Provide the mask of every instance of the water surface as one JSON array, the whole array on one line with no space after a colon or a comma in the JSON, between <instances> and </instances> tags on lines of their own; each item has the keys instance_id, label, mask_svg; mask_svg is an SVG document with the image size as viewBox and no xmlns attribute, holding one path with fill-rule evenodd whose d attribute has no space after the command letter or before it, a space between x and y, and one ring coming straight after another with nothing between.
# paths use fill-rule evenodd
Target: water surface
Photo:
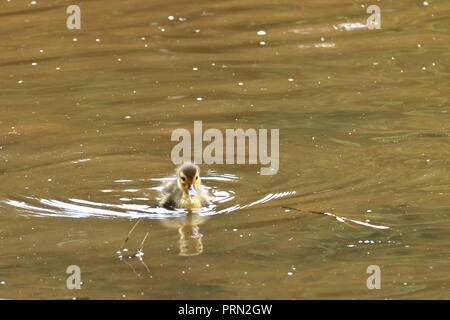
<instances>
[{"instance_id":1,"label":"water surface","mask_svg":"<svg viewBox=\"0 0 450 320\"><path fill-rule=\"evenodd\" d=\"M449 96L450 5L447 0L376 2L382 9L382 29L370 31L366 25L368 3L360 0L256 1L167 1L81 2L82 30L66 29L66 1L7 1L0 3L0 95L0 298L89 299L413 299L450 298L449 276L450 180L450 115ZM189 220L183 212L170 212L156 207L159 187L175 170L169 155L175 143L169 140L175 128L193 129L194 120L202 120L204 128L275 128L280 130L280 168L276 176L259 175L260 165L201 165L203 182L214 197L214 206ZM127 244L130 253L137 250L148 231L142 259L118 259L116 252L137 218L143 218ZM181 226L202 234L196 256L180 256ZM390 227L384 230L346 224L332 217L305 212L309 210L331 212L351 219ZM382 273L382 290L368 290L366 267L378 264ZM82 290L66 289L67 266L81 266ZM306 211L285 210L282 206L296 207Z\"/></svg>"}]
</instances>

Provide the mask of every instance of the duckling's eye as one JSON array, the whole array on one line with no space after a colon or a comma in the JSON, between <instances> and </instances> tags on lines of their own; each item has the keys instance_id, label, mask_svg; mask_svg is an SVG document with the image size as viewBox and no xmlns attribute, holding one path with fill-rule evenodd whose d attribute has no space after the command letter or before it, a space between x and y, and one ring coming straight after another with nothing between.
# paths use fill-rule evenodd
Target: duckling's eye
<instances>
[{"instance_id":1,"label":"duckling's eye","mask_svg":"<svg viewBox=\"0 0 450 320\"><path fill-rule=\"evenodd\" d=\"M181 177L182 181L186 181L186 178L185 177Z\"/></svg>"},{"instance_id":2,"label":"duckling's eye","mask_svg":"<svg viewBox=\"0 0 450 320\"><path fill-rule=\"evenodd\" d=\"M195 178L197 181L198 177L198 176L196 176Z\"/></svg>"}]
</instances>

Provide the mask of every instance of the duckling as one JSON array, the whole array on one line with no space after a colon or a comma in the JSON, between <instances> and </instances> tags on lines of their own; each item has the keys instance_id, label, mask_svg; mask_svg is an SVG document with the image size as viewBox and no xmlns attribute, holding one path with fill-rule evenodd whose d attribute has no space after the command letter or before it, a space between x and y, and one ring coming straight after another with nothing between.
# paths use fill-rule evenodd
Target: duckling
<instances>
[{"instance_id":1,"label":"duckling","mask_svg":"<svg viewBox=\"0 0 450 320\"><path fill-rule=\"evenodd\" d=\"M173 209L178 208L191 209L200 208L209 205L208 195L200 189L201 182L200 179L200 170L198 166L191 163L186 163L176 168L176 180L172 181L165 185L162 191L161 199L159 205L167 209Z\"/></svg>"}]
</instances>

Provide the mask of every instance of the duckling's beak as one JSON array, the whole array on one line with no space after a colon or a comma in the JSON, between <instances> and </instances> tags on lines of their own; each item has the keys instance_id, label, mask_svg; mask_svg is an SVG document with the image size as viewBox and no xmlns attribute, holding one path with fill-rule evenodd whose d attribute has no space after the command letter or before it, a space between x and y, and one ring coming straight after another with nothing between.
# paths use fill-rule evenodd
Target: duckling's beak
<instances>
[{"instance_id":1,"label":"duckling's beak","mask_svg":"<svg viewBox=\"0 0 450 320\"><path fill-rule=\"evenodd\" d=\"M193 196L197 195L197 192L193 184L191 184L188 189L188 194L191 196Z\"/></svg>"}]
</instances>

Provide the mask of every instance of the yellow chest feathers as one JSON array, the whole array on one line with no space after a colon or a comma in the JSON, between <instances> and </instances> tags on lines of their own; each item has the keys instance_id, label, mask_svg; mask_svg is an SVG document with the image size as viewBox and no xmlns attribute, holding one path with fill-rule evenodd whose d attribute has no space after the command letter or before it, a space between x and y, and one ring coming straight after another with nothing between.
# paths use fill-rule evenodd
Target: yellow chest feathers
<instances>
[{"instance_id":1,"label":"yellow chest feathers","mask_svg":"<svg viewBox=\"0 0 450 320\"><path fill-rule=\"evenodd\" d=\"M202 206L202 204L199 198L197 197L191 197L187 195L183 195L180 200L178 206L180 208L190 209L201 208Z\"/></svg>"}]
</instances>

